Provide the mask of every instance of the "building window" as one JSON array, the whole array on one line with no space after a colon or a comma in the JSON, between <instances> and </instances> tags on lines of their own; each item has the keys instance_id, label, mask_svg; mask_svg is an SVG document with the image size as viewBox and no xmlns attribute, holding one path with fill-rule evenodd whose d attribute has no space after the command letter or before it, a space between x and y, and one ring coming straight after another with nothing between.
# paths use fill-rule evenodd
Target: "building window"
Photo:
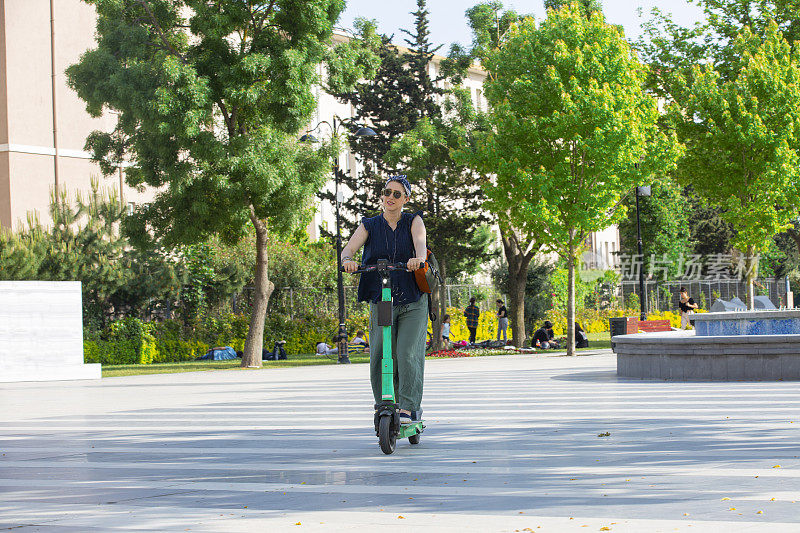
<instances>
[{"instance_id":1,"label":"building window","mask_svg":"<svg viewBox=\"0 0 800 533\"><path fill-rule=\"evenodd\" d=\"M482 92L479 88L476 91L476 104L478 112L482 112Z\"/></svg>"},{"instance_id":2,"label":"building window","mask_svg":"<svg viewBox=\"0 0 800 533\"><path fill-rule=\"evenodd\" d=\"M127 205L127 213L128 215L132 215L134 213L137 204L134 202L128 202Z\"/></svg>"}]
</instances>

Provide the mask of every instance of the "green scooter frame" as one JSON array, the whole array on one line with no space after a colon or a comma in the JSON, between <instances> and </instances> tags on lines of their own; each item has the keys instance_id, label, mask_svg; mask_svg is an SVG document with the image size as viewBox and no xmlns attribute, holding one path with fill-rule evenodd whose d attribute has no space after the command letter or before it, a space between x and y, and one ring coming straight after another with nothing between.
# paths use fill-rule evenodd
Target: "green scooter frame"
<instances>
[{"instance_id":1,"label":"green scooter frame","mask_svg":"<svg viewBox=\"0 0 800 533\"><path fill-rule=\"evenodd\" d=\"M394 387L394 363L392 353L392 305L390 272L394 270L407 270L405 263L389 263L385 260L379 260L377 265L363 265L354 273L376 272L380 275L382 287L382 299L378 304L378 325L382 327L383 345L381 369L382 373L382 394L381 401L375 405L374 425L381 449L386 455L394 452L397 439L408 438L411 444L418 444L424 428L422 419L410 424L400 424L399 416Z\"/></svg>"}]
</instances>

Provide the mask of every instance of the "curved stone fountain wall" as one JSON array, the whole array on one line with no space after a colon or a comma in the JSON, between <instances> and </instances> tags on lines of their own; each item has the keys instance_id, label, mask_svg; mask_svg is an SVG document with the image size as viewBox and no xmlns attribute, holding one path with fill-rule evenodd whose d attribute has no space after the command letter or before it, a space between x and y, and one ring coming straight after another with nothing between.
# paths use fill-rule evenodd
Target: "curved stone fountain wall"
<instances>
[{"instance_id":1,"label":"curved stone fountain wall","mask_svg":"<svg viewBox=\"0 0 800 533\"><path fill-rule=\"evenodd\" d=\"M800 310L750 311L697 314L693 316L696 331L673 331L661 333L644 333L616 336L612 338L617 356L617 372L619 376L651 379L732 381L737 380L800 380Z\"/></svg>"}]
</instances>

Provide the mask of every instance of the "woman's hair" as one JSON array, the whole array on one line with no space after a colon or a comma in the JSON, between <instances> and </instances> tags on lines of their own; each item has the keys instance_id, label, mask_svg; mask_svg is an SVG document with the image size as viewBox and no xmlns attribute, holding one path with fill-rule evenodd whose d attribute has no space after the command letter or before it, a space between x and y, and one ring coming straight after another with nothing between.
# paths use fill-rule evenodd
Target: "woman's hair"
<instances>
[{"instance_id":1,"label":"woman's hair","mask_svg":"<svg viewBox=\"0 0 800 533\"><path fill-rule=\"evenodd\" d=\"M476 301L476 297L471 297L469 301L471 303L469 304L474 304Z\"/></svg>"},{"instance_id":2,"label":"woman's hair","mask_svg":"<svg viewBox=\"0 0 800 533\"><path fill-rule=\"evenodd\" d=\"M443 316L442 323L448 322L450 319L450 315L448 314L446 314Z\"/></svg>"},{"instance_id":3,"label":"woman's hair","mask_svg":"<svg viewBox=\"0 0 800 533\"><path fill-rule=\"evenodd\" d=\"M362 337L365 333L365 331L363 330L358 330L356 334L358 337Z\"/></svg>"},{"instance_id":4,"label":"woman's hair","mask_svg":"<svg viewBox=\"0 0 800 533\"><path fill-rule=\"evenodd\" d=\"M683 292L688 293L687 289L685 287L681 287L680 290L680 292Z\"/></svg>"},{"instance_id":5,"label":"woman's hair","mask_svg":"<svg viewBox=\"0 0 800 533\"><path fill-rule=\"evenodd\" d=\"M497 303L503 304L504 303L502 299L497 299L496 302Z\"/></svg>"},{"instance_id":6,"label":"woman's hair","mask_svg":"<svg viewBox=\"0 0 800 533\"><path fill-rule=\"evenodd\" d=\"M543 325L544 328L547 329L551 329L552 327L552 323L549 321L545 321Z\"/></svg>"}]
</instances>

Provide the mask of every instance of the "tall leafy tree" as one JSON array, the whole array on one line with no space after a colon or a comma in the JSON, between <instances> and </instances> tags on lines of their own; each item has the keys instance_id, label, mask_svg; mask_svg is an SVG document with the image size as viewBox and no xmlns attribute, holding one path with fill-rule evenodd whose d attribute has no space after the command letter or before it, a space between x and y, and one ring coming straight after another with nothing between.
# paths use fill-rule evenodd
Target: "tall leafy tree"
<instances>
[{"instance_id":1,"label":"tall leafy tree","mask_svg":"<svg viewBox=\"0 0 800 533\"><path fill-rule=\"evenodd\" d=\"M721 210L721 218L731 224L736 231L731 242L745 255L744 272L748 286L747 295L749 308L754 306L754 280L758 273L757 254L767 249L775 235L790 227L795 218L800 199L800 137L800 67L797 53L792 53L789 43L784 39L776 24L772 23L768 27L765 38L759 37L746 26L733 42L732 51L737 60L727 64L725 78L716 65L696 66L693 71L687 99L684 127L690 131L692 142L688 144L683 164L695 170L686 177L697 192Z\"/></svg>"},{"instance_id":2,"label":"tall leafy tree","mask_svg":"<svg viewBox=\"0 0 800 533\"><path fill-rule=\"evenodd\" d=\"M488 220L480 209L481 198L480 185L472 172L451 157L451 151L469 144L471 137L471 129L479 118L466 91L445 89L442 82L458 83L467 64L460 58L445 62L440 75L430 73L435 53L439 48L430 42L429 15L426 0L417 0L414 30L406 30L408 50L400 52L385 38L382 53L384 59L375 79L360 85L355 92L341 96L356 107L357 121L368 121L375 125L378 137L355 141L353 150L364 164L364 171L357 177L344 177L352 196L346 203L351 227L356 227L362 215L373 213L379 204L379 191L388 173L406 173L415 187L408 210L421 210L425 214L428 244L435 251L445 278L465 272L471 273L488 257L489 235L480 228ZM433 331L438 331L444 310L446 288L442 286L433 303L439 309ZM435 334L434 344L440 341Z\"/></svg>"},{"instance_id":3,"label":"tall leafy tree","mask_svg":"<svg viewBox=\"0 0 800 533\"><path fill-rule=\"evenodd\" d=\"M665 173L677 157L675 143L656 128L659 113L655 99L643 92L645 70L631 50L620 29L607 25L601 13L594 13L588 19L578 5L570 5L549 13L547 19L539 25L530 17L510 28L498 49L488 54L484 65L492 75L486 86L487 97L492 105L490 116L495 130L486 136L479 154L479 163L484 170L496 173L496 186L487 192L492 208L501 213L508 213L519 227L535 232L548 247L561 255L568 267L567 324L575 322L575 265L587 234L604 228L615 221L615 210L620 200L638 182L640 169L645 175ZM574 354L574 330L568 327L567 354Z\"/></svg>"},{"instance_id":4,"label":"tall leafy tree","mask_svg":"<svg viewBox=\"0 0 800 533\"><path fill-rule=\"evenodd\" d=\"M544 0L544 5L547 10L558 10L565 6L573 3L579 6L579 7L585 16L590 17L593 12L602 12L602 4L600 0Z\"/></svg>"},{"instance_id":5,"label":"tall leafy tree","mask_svg":"<svg viewBox=\"0 0 800 533\"><path fill-rule=\"evenodd\" d=\"M420 192L412 198L412 209L421 209L425 212L429 244L436 254L444 280L462 273L472 273L489 258L488 250L492 235L483 230L489 220L482 208L484 198L480 187L486 181L452 155L455 151L470 150L474 143L474 131L481 119L475 111L468 91L455 89L443 100L442 112L420 119L412 130L402 136L387 154L387 161L403 168ZM438 294L433 295L433 303L439 309L432 330L438 332L446 309L446 283L439 286ZM440 349L439 335L433 335L433 349Z\"/></svg>"},{"instance_id":6,"label":"tall leafy tree","mask_svg":"<svg viewBox=\"0 0 800 533\"><path fill-rule=\"evenodd\" d=\"M126 179L131 186L151 186L157 193L154 201L136 212L129 227L141 235L154 234L168 243L194 243L213 233L235 243L251 228L256 234L255 296L242 366L260 366L264 319L272 287L268 277L267 231L287 232L302 218L303 208L326 179L331 146L315 151L296 142L299 130L306 125L315 107L312 86L323 82L316 73L320 63L327 64L327 84L340 91L371 75L378 60L369 48L375 38L370 24L361 25L363 38L331 48L330 37L345 0L88 0L97 10L97 48L87 52L67 72L70 83L95 117L108 108L120 113L116 129L112 133L94 132L86 142L104 172L109 174L122 157L132 160Z\"/></svg>"},{"instance_id":7,"label":"tall leafy tree","mask_svg":"<svg viewBox=\"0 0 800 533\"><path fill-rule=\"evenodd\" d=\"M508 310L514 345L521 348L526 338L526 289L529 267L532 261L542 248L542 242L535 227L520 224L512 215L515 207L507 203L502 210L498 204L493 207L495 220L499 229L503 252L508 271L508 279L505 283L509 298ZM467 58L480 60L484 65L489 55L499 48L510 28L525 18L511 9L505 9L500 1L481 2L467 11L466 16L473 33L473 41ZM479 169L480 165L475 165L474 156L477 145L458 155L466 161L471 161L474 168ZM485 176L495 173L494 166L490 165L485 168ZM457 48L450 53L456 62L461 51ZM490 69L486 74L491 82L496 76ZM492 185L487 183L487 190L491 190ZM489 123L485 129L490 129L493 125Z\"/></svg>"}]
</instances>

